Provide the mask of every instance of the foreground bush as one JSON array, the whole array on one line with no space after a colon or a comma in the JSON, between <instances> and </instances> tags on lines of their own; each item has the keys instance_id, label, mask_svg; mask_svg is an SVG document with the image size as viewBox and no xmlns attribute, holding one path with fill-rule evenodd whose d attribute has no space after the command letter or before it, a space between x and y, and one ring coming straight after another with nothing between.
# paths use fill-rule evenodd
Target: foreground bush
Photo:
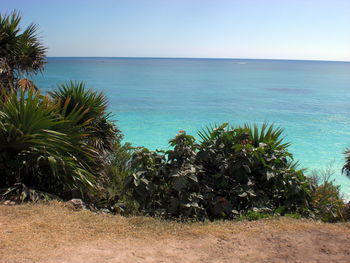
<instances>
[{"instance_id":1,"label":"foreground bush","mask_svg":"<svg viewBox=\"0 0 350 263\"><path fill-rule=\"evenodd\" d=\"M315 218L319 219L325 222L329 222L346 221L350 219L350 209L349 205L345 202L341 194L340 190L340 186L335 184L332 178L334 176L334 172L331 166L329 166L324 169L319 170L312 173L311 177L314 182L315 189L312 193L312 198L311 202L312 210L314 214Z\"/></svg>"},{"instance_id":2,"label":"foreground bush","mask_svg":"<svg viewBox=\"0 0 350 263\"><path fill-rule=\"evenodd\" d=\"M66 198L73 196L92 196L101 188L104 169L106 165L106 155L113 151L110 145L115 143L118 139L116 127L108 121L108 117L104 111L106 102L103 95L86 89L79 83L71 83L69 87L72 90L79 90L79 94L83 97L89 97L88 102L71 95L64 97L64 91L59 90L54 94L58 96L44 96L33 90L8 93L0 103L0 188L12 187L16 185L22 185L40 191ZM93 111L99 103L101 106L98 113ZM74 104L69 103L75 98Z\"/></svg>"},{"instance_id":3,"label":"foreground bush","mask_svg":"<svg viewBox=\"0 0 350 263\"><path fill-rule=\"evenodd\" d=\"M34 24L21 28L21 15L15 11L8 15L0 15L0 194L8 196L12 195L21 199L34 199L56 195L62 198L77 197L83 197L94 203L100 199L110 199L110 195L105 193L108 185L115 181L110 175L109 171L115 157L115 145L120 144L121 137L120 132L110 120L107 110L107 99L105 95L85 88L84 83L72 82L61 85L47 96L42 96L33 82L26 77L42 71L45 63L46 49L43 45L37 33L38 27Z\"/></svg>"},{"instance_id":4,"label":"foreground bush","mask_svg":"<svg viewBox=\"0 0 350 263\"><path fill-rule=\"evenodd\" d=\"M272 212L278 208L281 213L298 212L302 213L308 209L311 196L311 185L301 170L297 170L291 162L292 156L287 150L288 146L281 137L282 130L271 126L263 125L259 131L257 126L230 127L227 123L218 127L199 132L200 142L196 142L195 138L182 131L169 143L174 148L166 152L152 152L146 149L142 149L135 153L131 163L134 173L126 179L126 187L137 201L141 211L151 214L160 214L165 216L182 217L194 217L199 219L234 218L249 211Z\"/></svg>"}]
</instances>

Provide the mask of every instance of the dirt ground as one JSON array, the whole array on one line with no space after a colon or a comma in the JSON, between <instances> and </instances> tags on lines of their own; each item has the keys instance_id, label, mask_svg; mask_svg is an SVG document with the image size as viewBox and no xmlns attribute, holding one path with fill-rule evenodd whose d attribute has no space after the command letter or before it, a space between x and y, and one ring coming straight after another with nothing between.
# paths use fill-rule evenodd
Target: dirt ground
<instances>
[{"instance_id":1,"label":"dirt ground","mask_svg":"<svg viewBox=\"0 0 350 263\"><path fill-rule=\"evenodd\" d=\"M143 217L126 217L97 214L86 211L71 211L58 202L48 205L28 205L8 206L0 205L0 263L34 262L53 263L63 263L70 262L74 263L155 262L270 262L325 262L350 263L350 223L328 224L307 220L298 220L287 218L269 219L249 222L180 223Z\"/></svg>"}]
</instances>

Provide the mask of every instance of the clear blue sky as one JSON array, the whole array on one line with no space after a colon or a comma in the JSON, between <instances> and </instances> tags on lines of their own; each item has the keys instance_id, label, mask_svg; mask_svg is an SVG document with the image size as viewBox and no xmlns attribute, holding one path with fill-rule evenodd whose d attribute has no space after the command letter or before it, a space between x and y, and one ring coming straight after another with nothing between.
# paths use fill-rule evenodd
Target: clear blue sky
<instances>
[{"instance_id":1,"label":"clear blue sky","mask_svg":"<svg viewBox=\"0 0 350 263\"><path fill-rule=\"evenodd\" d=\"M39 25L42 38L49 49L48 56L76 56L153 57L198 57L243 58L300 59L333 60L350 61L350 0L155 0L1 0L0 12L5 13L17 8L23 15L25 24L33 22Z\"/></svg>"}]
</instances>

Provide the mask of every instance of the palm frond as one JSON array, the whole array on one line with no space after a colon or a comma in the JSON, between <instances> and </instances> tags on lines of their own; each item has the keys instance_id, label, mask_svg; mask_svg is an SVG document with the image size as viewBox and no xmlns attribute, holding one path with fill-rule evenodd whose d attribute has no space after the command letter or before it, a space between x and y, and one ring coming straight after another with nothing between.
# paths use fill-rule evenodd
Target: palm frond
<instances>
[{"instance_id":1,"label":"palm frond","mask_svg":"<svg viewBox=\"0 0 350 263\"><path fill-rule=\"evenodd\" d=\"M259 143L266 143L272 141L274 141L275 146L280 149L286 148L290 146L290 143L286 142L287 143L281 143L284 141L285 137L281 137L284 131L284 129L277 127L276 129L273 124L263 123L259 130L259 126L256 124L250 125L252 124L244 124L244 130L245 128L248 132L254 146L257 147L259 146Z\"/></svg>"},{"instance_id":2,"label":"palm frond","mask_svg":"<svg viewBox=\"0 0 350 263\"><path fill-rule=\"evenodd\" d=\"M35 24L31 24L23 30L19 27L22 19L21 14L14 10L10 15L0 15L0 83L7 86L10 89L16 89L17 87L16 79L20 78L26 75L39 72L43 69L45 62L47 48L43 45L39 36L37 33L38 28Z\"/></svg>"},{"instance_id":3,"label":"palm frond","mask_svg":"<svg viewBox=\"0 0 350 263\"><path fill-rule=\"evenodd\" d=\"M93 174L92 161L95 153L93 148L84 143L84 134L81 126L77 125L82 116L78 115L73 119L68 120L62 117L58 112L57 104L47 99L38 92L31 90L27 91L21 90L19 94L13 93L7 94L6 100L0 102L0 163L3 173L0 179L0 186L10 185L19 181L29 186L38 186L45 190L54 188L58 188L62 191L82 186L91 187L95 179Z\"/></svg>"}]
</instances>

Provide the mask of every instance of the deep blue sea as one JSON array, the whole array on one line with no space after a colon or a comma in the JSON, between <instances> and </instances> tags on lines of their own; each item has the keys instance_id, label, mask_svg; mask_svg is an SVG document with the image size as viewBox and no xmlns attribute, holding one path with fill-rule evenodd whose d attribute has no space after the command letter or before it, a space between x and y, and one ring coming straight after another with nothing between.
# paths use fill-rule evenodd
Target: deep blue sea
<instances>
[{"instance_id":1,"label":"deep blue sea","mask_svg":"<svg viewBox=\"0 0 350 263\"><path fill-rule=\"evenodd\" d=\"M130 141L135 146L145 146L153 149L168 148L168 141L182 129L192 134L209 124L228 122L235 124L270 122L285 129L286 140L293 144L290 149L303 168L314 169L321 169L329 165L333 166L336 182L341 185L348 199L350 195L350 180L340 173L344 160L343 152L350 146L350 62L342 62L232 59L113 58L49 58L44 72L36 78L36 83L44 90L52 90L57 84L72 80L85 81L86 85L105 92L110 102L110 109L114 114L114 119L118 120L119 127L125 135L125 141Z\"/></svg>"}]
</instances>

